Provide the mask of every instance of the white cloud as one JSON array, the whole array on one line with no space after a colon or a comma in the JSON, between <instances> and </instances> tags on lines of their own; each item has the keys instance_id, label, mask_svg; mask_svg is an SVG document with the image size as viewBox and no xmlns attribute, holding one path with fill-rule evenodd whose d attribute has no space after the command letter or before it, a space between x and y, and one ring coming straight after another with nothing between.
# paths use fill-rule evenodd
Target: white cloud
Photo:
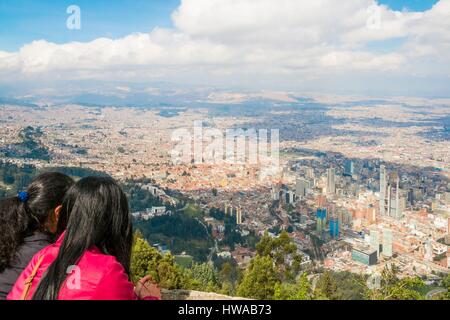
<instances>
[{"instance_id":1,"label":"white cloud","mask_svg":"<svg viewBox=\"0 0 450 320\"><path fill-rule=\"evenodd\" d=\"M317 0L313 1L282 0L184 0L172 16L174 29L156 28L147 34L138 33L117 39L100 38L86 43L70 43L58 45L44 40L38 40L24 46L17 52L12 53L0 52L0 76L4 79L10 79L7 75L20 79L37 77L41 79L59 77L66 79L109 79L132 80L161 79L168 81L193 78L204 83L213 83L217 78L226 77L227 81L240 82L242 75L247 79L258 79L261 75L273 77L273 81L282 81L285 75L296 75L302 79L327 77L331 74L343 74L350 79L357 78L361 72L378 75L388 71L400 76L411 76L416 69L430 76L449 73L450 40L450 0L442 0L426 13L395 12L370 0ZM403 43L393 48L369 49L368 44L378 41L381 48L384 42L402 38ZM380 11L380 25L375 28L368 28L367 21L373 17L374 8Z\"/></svg>"}]
</instances>

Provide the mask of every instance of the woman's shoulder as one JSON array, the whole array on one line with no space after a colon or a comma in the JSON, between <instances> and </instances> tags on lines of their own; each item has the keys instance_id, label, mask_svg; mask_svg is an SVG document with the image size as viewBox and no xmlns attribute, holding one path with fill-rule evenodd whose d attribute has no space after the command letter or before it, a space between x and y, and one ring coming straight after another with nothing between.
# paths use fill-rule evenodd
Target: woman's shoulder
<instances>
[{"instance_id":1,"label":"woman's shoulder","mask_svg":"<svg viewBox=\"0 0 450 320\"><path fill-rule=\"evenodd\" d=\"M14 262L16 267L24 269L27 265L32 259L32 258L41 253L46 252L50 250L49 246L51 246L51 242L49 237L45 235L37 235L25 238L23 245L19 249L17 254L17 258Z\"/></svg>"},{"instance_id":2,"label":"woman's shoulder","mask_svg":"<svg viewBox=\"0 0 450 320\"><path fill-rule=\"evenodd\" d=\"M89 250L79 263L80 271L82 273L84 268L89 269L88 274L97 276L95 280L90 283L97 282L92 299L97 300L132 300L136 298L134 292L134 286L130 281L125 269L119 261L113 256L100 253L96 251Z\"/></svg>"},{"instance_id":3,"label":"woman's shoulder","mask_svg":"<svg viewBox=\"0 0 450 320\"><path fill-rule=\"evenodd\" d=\"M96 281L104 281L108 282L112 279L116 279L120 281L128 281L128 276L125 269L122 264L118 261L116 257L102 253L98 250L94 249L95 250L88 250L79 261L78 266L81 272L85 271L88 275L95 275Z\"/></svg>"},{"instance_id":4,"label":"woman's shoulder","mask_svg":"<svg viewBox=\"0 0 450 320\"><path fill-rule=\"evenodd\" d=\"M122 266L116 258L116 257L102 253L98 249L94 248L87 251L84 255L80 261L79 265L88 265L92 268L98 269L104 272L108 272L111 270L119 270L124 268Z\"/></svg>"}]
</instances>

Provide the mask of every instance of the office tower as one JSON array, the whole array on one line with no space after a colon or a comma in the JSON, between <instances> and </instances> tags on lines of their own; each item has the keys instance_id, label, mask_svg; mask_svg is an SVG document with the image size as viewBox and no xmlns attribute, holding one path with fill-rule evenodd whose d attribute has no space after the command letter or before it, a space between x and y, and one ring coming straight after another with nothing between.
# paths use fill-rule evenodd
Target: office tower
<instances>
[{"instance_id":1,"label":"office tower","mask_svg":"<svg viewBox=\"0 0 450 320\"><path fill-rule=\"evenodd\" d=\"M297 196L302 198L306 197L307 192L310 187L310 183L309 181L305 179L300 178L296 180L296 194Z\"/></svg>"},{"instance_id":2,"label":"office tower","mask_svg":"<svg viewBox=\"0 0 450 320\"><path fill-rule=\"evenodd\" d=\"M236 224L238 225L242 224L242 210L241 208L237 208L236 211Z\"/></svg>"},{"instance_id":3,"label":"office tower","mask_svg":"<svg viewBox=\"0 0 450 320\"><path fill-rule=\"evenodd\" d=\"M307 168L306 171L306 178L309 180L314 180L315 178L314 169L312 168Z\"/></svg>"},{"instance_id":4,"label":"office tower","mask_svg":"<svg viewBox=\"0 0 450 320\"><path fill-rule=\"evenodd\" d=\"M352 177L354 173L354 166L353 161L349 160L346 160L344 163L344 176L347 176Z\"/></svg>"},{"instance_id":5,"label":"office tower","mask_svg":"<svg viewBox=\"0 0 450 320\"><path fill-rule=\"evenodd\" d=\"M382 164L380 167L380 200L379 198L380 206L379 204L380 210L380 214L382 215L386 215L387 213L386 207L387 195L387 191L388 187L387 183L388 183L386 167Z\"/></svg>"},{"instance_id":6,"label":"office tower","mask_svg":"<svg viewBox=\"0 0 450 320\"><path fill-rule=\"evenodd\" d=\"M397 175L396 182L395 193L393 192L393 188L388 187L389 193L389 201L388 212L389 216L399 220L403 217L403 213L406 207L406 198L402 193L399 186L399 178Z\"/></svg>"},{"instance_id":7,"label":"office tower","mask_svg":"<svg viewBox=\"0 0 450 320\"><path fill-rule=\"evenodd\" d=\"M414 205L414 193L412 188L410 188L407 192L407 200L409 205L412 206Z\"/></svg>"},{"instance_id":8,"label":"office tower","mask_svg":"<svg viewBox=\"0 0 450 320\"><path fill-rule=\"evenodd\" d=\"M339 236L339 219L335 217L331 217L329 222L330 236L333 239L337 239Z\"/></svg>"},{"instance_id":9,"label":"office tower","mask_svg":"<svg viewBox=\"0 0 450 320\"><path fill-rule=\"evenodd\" d=\"M385 208L385 213L387 216L391 216L392 200L392 196L391 198L392 192L392 188L390 184L388 184L387 189L387 191L385 197L385 203L386 201Z\"/></svg>"},{"instance_id":10,"label":"office tower","mask_svg":"<svg viewBox=\"0 0 450 320\"><path fill-rule=\"evenodd\" d=\"M425 245L424 243L425 251L424 258L425 260L430 262L433 261L433 250L432 245L430 240L426 240Z\"/></svg>"},{"instance_id":11,"label":"office tower","mask_svg":"<svg viewBox=\"0 0 450 320\"><path fill-rule=\"evenodd\" d=\"M382 241L383 247L383 255L386 257L392 257L393 253L393 233L391 229L384 229L383 232L383 243Z\"/></svg>"},{"instance_id":12,"label":"office tower","mask_svg":"<svg viewBox=\"0 0 450 320\"><path fill-rule=\"evenodd\" d=\"M277 201L280 200L280 190L278 186L273 186L271 190L271 194L272 198L273 201Z\"/></svg>"},{"instance_id":13,"label":"office tower","mask_svg":"<svg viewBox=\"0 0 450 320\"><path fill-rule=\"evenodd\" d=\"M335 176L335 168L329 168L327 171L327 194L333 195L336 193Z\"/></svg>"},{"instance_id":14,"label":"office tower","mask_svg":"<svg viewBox=\"0 0 450 320\"><path fill-rule=\"evenodd\" d=\"M377 251L377 257L379 257L380 244L379 233L377 230L371 230L370 233L370 248Z\"/></svg>"},{"instance_id":15,"label":"office tower","mask_svg":"<svg viewBox=\"0 0 450 320\"><path fill-rule=\"evenodd\" d=\"M326 226L327 216L327 210L325 209L317 209L316 214L317 227L317 231L320 232L324 230Z\"/></svg>"},{"instance_id":16,"label":"office tower","mask_svg":"<svg viewBox=\"0 0 450 320\"><path fill-rule=\"evenodd\" d=\"M322 232L322 219L319 219L319 217L316 221L316 230L318 233Z\"/></svg>"},{"instance_id":17,"label":"office tower","mask_svg":"<svg viewBox=\"0 0 450 320\"><path fill-rule=\"evenodd\" d=\"M397 175L396 184L396 205L395 216L398 220L399 219L401 214L400 211L400 198L399 200L400 195L399 182L399 178Z\"/></svg>"},{"instance_id":18,"label":"office tower","mask_svg":"<svg viewBox=\"0 0 450 320\"><path fill-rule=\"evenodd\" d=\"M283 193L283 197L284 201L287 205L296 203L295 202L295 193L293 191L289 190L284 190Z\"/></svg>"},{"instance_id":19,"label":"office tower","mask_svg":"<svg viewBox=\"0 0 450 320\"><path fill-rule=\"evenodd\" d=\"M368 224L372 224L376 222L376 209L373 207L368 207L365 212L365 217L366 221Z\"/></svg>"},{"instance_id":20,"label":"office tower","mask_svg":"<svg viewBox=\"0 0 450 320\"><path fill-rule=\"evenodd\" d=\"M323 195L318 195L316 203L318 208L324 208L326 205L327 201L325 196Z\"/></svg>"}]
</instances>

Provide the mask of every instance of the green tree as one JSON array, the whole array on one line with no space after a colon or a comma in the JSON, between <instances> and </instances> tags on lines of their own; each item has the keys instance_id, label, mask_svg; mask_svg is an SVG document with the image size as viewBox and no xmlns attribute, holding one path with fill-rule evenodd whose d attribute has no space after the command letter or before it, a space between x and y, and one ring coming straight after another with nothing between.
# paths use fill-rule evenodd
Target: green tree
<instances>
[{"instance_id":1,"label":"green tree","mask_svg":"<svg viewBox=\"0 0 450 320\"><path fill-rule=\"evenodd\" d=\"M190 277L198 283L198 286L197 290L212 292L213 291L218 291L220 286L218 276L216 271L213 266L208 263L204 263L200 264L196 263L190 268L189 273Z\"/></svg>"},{"instance_id":2,"label":"green tree","mask_svg":"<svg viewBox=\"0 0 450 320\"><path fill-rule=\"evenodd\" d=\"M365 293L367 289L367 285L366 284L367 278L365 275L359 274L358 274L345 271L341 272L332 272L333 277L337 283L338 289L338 294L341 300L365 300Z\"/></svg>"},{"instance_id":3,"label":"green tree","mask_svg":"<svg viewBox=\"0 0 450 320\"><path fill-rule=\"evenodd\" d=\"M241 270L236 266L238 265L233 264L228 261L227 261L222 264L222 266L219 275L220 281L222 285L222 287L220 291L222 294L231 295L235 295L236 293L236 287L239 280Z\"/></svg>"},{"instance_id":4,"label":"green tree","mask_svg":"<svg viewBox=\"0 0 450 320\"><path fill-rule=\"evenodd\" d=\"M158 282L161 287L168 289L180 289L189 286L190 282L185 276L180 268L176 265L175 265L173 257L169 254L163 255L154 248L149 245L147 241L142 238L139 234L135 234L135 242L133 246L131 264L131 278L133 282L136 282L143 277L147 275L152 275L154 279Z\"/></svg>"},{"instance_id":5,"label":"green tree","mask_svg":"<svg viewBox=\"0 0 450 320\"><path fill-rule=\"evenodd\" d=\"M278 271L278 274L280 281L293 281L301 269L302 258L297 252L297 247L286 231L282 231L278 237L274 238L270 237L267 231L256 246L257 254L261 256L265 256L269 257L273 260Z\"/></svg>"},{"instance_id":6,"label":"green tree","mask_svg":"<svg viewBox=\"0 0 450 320\"><path fill-rule=\"evenodd\" d=\"M315 288L314 293L317 299L322 300L340 300L341 296L338 290L338 285L331 272L327 270L318 278Z\"/></svg>"},{"instance_id":7,"label":"green tree","mask_svg":"<svg viewBox=\"0 0 450 320\"><path fill-rule=\"evenodd\" d=\"M378 288L367 290L367 298L373 300L420 300L424 298L420 291L425 285L421 279L417 277L412 277L398 278L398 268L394 265L390 266L386 266L381 275L380 287Z\"/></svg>"},{"instance_id":8,"label":"green tree","mask_svg":"<svg viewBox=\"0 0 450 320\"><path fill-rule=\"evenodd\" d=\"M450 274L448 274L442 281L442 286L447 289L447 292L442 295L442 299L446 300L450 300Z\"/></svg>"},{"instance_id":9,"label":"green tree","mask_svg":"<svg viewBox=\"0 0 450 320\"><path fill-rule=\"evenodd\" d=\"M250 263L249 267L245 273L243 279L238 288L237 293L240 296L254 299L265 300L274 299L275 285L279 283L276 269L272 260L269 256L261 256L257 255Z\"/></svg>"},{"instance_id":10,"label":"green tree","mask_svg":"<svg viewBox=\"0 0 450 320\"><path fill-rule=\"evenodd\" d=\"M275 287L274 300L310 300L313 298L313 294L310 282L308 281L307 274L303 273L298 279L296 283L276 283Z\"/></svg>"}]
</instances>

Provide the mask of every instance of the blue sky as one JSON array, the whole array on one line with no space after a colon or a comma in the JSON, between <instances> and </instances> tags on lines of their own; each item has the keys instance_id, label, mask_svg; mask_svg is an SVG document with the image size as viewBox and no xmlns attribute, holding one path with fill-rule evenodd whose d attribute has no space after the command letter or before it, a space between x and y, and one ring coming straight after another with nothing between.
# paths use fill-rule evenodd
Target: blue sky
<instances>
[{"instance_id":1,"label":"blue sky","mask_svg":"<svg viewBox=\"0 0 450 320\"><path fill-rule=\"evenodd\" d=\"M430 9L434 4L438 2L438 0L378 0L379 3L388 5L392 9L401 11L405 9L412 11L422 11Z\"/></svg>"},{"instance_id":2,"label":"blue sky","mask_svg":"<svg viewBox=\"0 0 450 320\"><path fill-rule=\"evenodd\" d=\"M117 38L136 32L148 32L156 26L167 27L172 25L170 14L179 6L180 0L93 0L38 0L0 0L0 50L15 51L23 45L37 39L43 39L57 43L62 43L72 41L89 41L102 36ZM67 17L66 8L74 3L81 8L82 20L82 30L78 31L65 28Z\"/></svg>"},{"instance_id":3,"label":"blue sky","mask_svg":"<svg viewBox=\"0 0 450 320\"><path fill-rule=\"evenodd\" d=\"M134 32L148 32L156 26L165 27L172 27L171 14L180 4L180 0L116 0L112 1L106 0L38 0L1 0L0 5L0 50L11 51L16 51L23 45L34 40L44 39L51 42L62 43L73 41L90 41L96 38L105 36L115 38L121 37ZM379 3L383 3L396 10L408 9L414 11L421 11L429 9L438 0L379 0ZM76 4L82 9L82 31L65 29L65 23L67 19L66 8L72 4Z\"/></svg>"}]
</instances>

